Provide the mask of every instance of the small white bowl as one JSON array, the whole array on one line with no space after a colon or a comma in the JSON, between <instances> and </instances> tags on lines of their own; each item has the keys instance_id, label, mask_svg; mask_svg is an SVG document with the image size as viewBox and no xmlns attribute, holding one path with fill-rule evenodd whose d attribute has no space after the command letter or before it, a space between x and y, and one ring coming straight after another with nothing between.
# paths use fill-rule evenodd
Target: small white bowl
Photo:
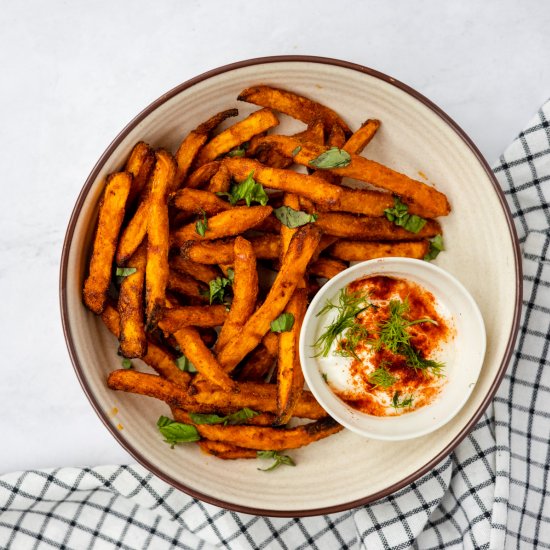
<instances>
[{"instance_id":1,"label":"small white bowl","mask_svg":"<svg viewBox=\"0 0 550 550\"><path fill-rule=\"evenodd\" d=\"M382 440L405 440L425 435L436 430L452 419L464 405L472 392L482 367L486 346L486 336L484 322L477 304L462 284L454 277L442 269L425 261L405 258L381 258L360 263L348 268L326 283L316 295L306 313L300 339L300 359L308 386L324 409L342 425L354 432L365 437ZM333 393L321 374L321 362L312 346L322 332L326 317L317 315L328 300L334 301L341 289L357 279L374 275L383 275L405 279L418 284L433 294L436 300L438 310L450 319L456 333L444 350L444 357L446 382L434 402L409 413L396 416L382 417L366 414L352 408Z\"/></svg>"}]
</instances>

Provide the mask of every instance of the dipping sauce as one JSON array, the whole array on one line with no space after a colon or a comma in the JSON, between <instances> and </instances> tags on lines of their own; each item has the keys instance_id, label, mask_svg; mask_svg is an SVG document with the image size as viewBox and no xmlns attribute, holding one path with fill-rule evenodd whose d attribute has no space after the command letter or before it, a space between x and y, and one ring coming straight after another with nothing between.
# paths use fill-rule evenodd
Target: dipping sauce
<instances>
[{"instance_id":1,"label":"dipping sauce","mask_svg":"<svg viewBox=\"0 0 550 550\"><path fill-rule=\"evenodd\" d=\"M436 399L445 383L445 345L453 338L454 330L450 317L430 292L418 284L403 278L375 275L356 280L340 291L336 299L327 303L319 315L321 319L319 337L314 346L319 361L320 371L332 392L354 409L375 416L395 416L410 412L430 404Z\"/></svg>"}]
</instances>

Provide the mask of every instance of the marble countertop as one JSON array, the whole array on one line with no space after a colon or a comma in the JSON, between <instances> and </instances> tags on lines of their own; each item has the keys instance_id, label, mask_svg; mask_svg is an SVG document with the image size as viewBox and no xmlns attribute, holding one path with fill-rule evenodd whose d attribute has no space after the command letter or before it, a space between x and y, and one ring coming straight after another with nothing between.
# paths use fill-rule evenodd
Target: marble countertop
<instances>
[{"instance_id":1,"label":"marble countertop","mask_svg":"<svg viewBox=\"0 0 550 550\"><path fill-rule=\"evenodd\" d=\"M550 6L549 2L500 0L449 2L430 0L380 2L307 0L302 2L283 0L277 2L166 0L161 2L93 0L85 3L60 0L17 2L13 0L3 3L0 21L0 66L4 67L0 91L1 149L0 279L1 343L0 412L0 473L30 468L118 463L132 460L101 424L80 388L70 362L62 334L58 301L58 276L61 247L71 210L88 173L111 140L134 115L168 89L204 71L238 60L276 54L310 54L344 59L375 68L412 86L438 104L469 134L491 164L550 94Z\"/></svg>"}]
</instances>

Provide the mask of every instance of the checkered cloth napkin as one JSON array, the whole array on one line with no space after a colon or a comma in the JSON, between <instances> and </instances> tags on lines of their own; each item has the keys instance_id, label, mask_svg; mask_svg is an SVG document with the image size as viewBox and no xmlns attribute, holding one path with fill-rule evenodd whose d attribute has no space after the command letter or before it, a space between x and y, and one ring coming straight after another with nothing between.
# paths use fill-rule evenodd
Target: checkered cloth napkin
<instances>
[{"instance_id":1,"label":"checkered cloth napkin","mask_svg":"<svg viewBox=\"0 0 550 550\"><path fill-rule=\"evenodd\" d=\"M550 100L502 156L495 170L512 210L523 249L524 267L522 326L511 365L492 405L467 438L435 470L400 491L374 504L337 514L301 519L278 519L234 513L201 502L173 489L139 466L106 466L82 469L65 468L9 474L0 477L0 547L18 550L42 548L83 549L123 548L128 549L206 549L225 547L242 549L405 549L468 548L501 550L511 548L550 548L550 247Z\"/></svg>"}]
</instances>

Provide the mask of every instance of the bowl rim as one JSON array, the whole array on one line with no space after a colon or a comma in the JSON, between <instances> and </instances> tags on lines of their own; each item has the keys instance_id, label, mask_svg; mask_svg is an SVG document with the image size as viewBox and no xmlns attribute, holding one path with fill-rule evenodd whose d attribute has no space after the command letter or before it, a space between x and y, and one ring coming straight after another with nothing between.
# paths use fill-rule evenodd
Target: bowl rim
<instances>
[{"instance_id":1,"label":"bowl rim","mask_svg":"<svg viewBox=\"0 0 550 550\"><path fill-rule=\"evenodd\" d=\"M413 258L397 257L382 257L356 263L342 271L323 285L310 303L303 322L299 343L301 364L305 379L310 390L321 405L335 420L351 431L362 437L384 441L401 441L410 440L427 435L443 427L461 411L470 397L479 378L486 352L486 334L485 323L477 302L458 278L448 271L432 263ZM352 426L352 421L345 420L343 411L350 408L339 400L331 407L320 394L317 387L325 383L320 381L319 362L308 353L306 341L307 333L315 333L317 326L322 323L314 313L319 307L321 301L328 299L353 282L378 275L408 279L422 286L418 281L423 275L432 282L439 281L448 281L460 295L460 301L470 306L471 312L470 322L475 323L481 337L480 343L481 358L475 374L475 382L461 398L458 406L448 407L446 415L438 423L428 425L404 436L387 435L371 432L358 426ZM388 417L374 417L379 424L385 423ZM396 423L404 416L392 417L392 422ZM357 411L359 417L365 414ZM307 324L311 324L311 328L306 329Z\"/></svg>"},{"instance_id":2,"label":"bowl rim","mask_svg":"<svg viewBox=\"0 0 550 550\"><path fill-rule=\"evenodd\" d=\"M124 127L102 154L87 178L78 196L70 217L61 253L59 288L62 327L70 358L81 386L96 413L112 435L135 460L163 481L193 497L225 509L261 516L282 517L304 517L336 513L374 502L391 494L408 485L437 466L470 432L491 402L504 376L508 363L511 358L519 328L522 300L522 268L520 246L512 216L503 192L492 170L477 147L460 126L439 107L416 90L394 78L374 69L347 61L332 58L306 55L280 55L274 56L253 58L224 65L196 76L174 87L149 104ZM328 506L303 510L278 510L257 508L228 502L186 486L163 472L125 440L112 424L107 415L100 407L86 379L85 368L78 358L69 321L67 287L69 253L78 219L87 196L101 169L121 142L145 117L179 93L201 82L224 73L251 66L280 62L285 63L314 63L344 68L366 74L394 86L415 98L437 115L459 136L483 168L496 193L505 216L513 246L516 286L514 315L503 358L492 384L480 405L465 426L447 446L418 470L380 491L349 502Z\"/></svg>"}]
</instances>

